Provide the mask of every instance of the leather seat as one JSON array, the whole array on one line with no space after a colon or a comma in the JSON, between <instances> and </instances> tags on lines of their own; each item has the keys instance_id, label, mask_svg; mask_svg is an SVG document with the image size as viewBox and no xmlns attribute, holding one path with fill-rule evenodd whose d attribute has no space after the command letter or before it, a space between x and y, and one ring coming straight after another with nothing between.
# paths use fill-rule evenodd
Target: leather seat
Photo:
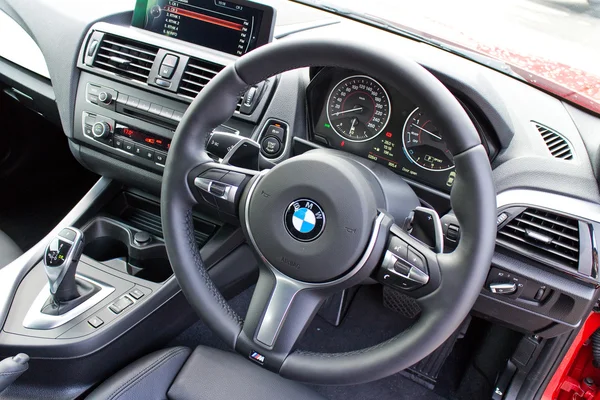
<instances>
[{"instance_id":1,"label":"leather seat","mask_svg":"<svg viewBox=\"0 0 600 400\"><path fill-rule=\"evenodd\" d=\"M11 238L2 231L0 231L0 269L7 265L14 260L19 257L22 253L21 249L18 246Z\"/></svg>"},{"instance_id":2,"label":"leather seat","mask_svg":"<svg viewBox=\"0 0 600 400\"><path fill-rule=\"evenodd\" d=\"M161 350L146 356L127 366L103 383L86 398L90 400L234 400L238 399L251 400L323 400L324 398L303 385L283 378L260 367L238 355L209 347L199 346L193 352L187 347L177 347Z\"/></svg>"}]
</instances>

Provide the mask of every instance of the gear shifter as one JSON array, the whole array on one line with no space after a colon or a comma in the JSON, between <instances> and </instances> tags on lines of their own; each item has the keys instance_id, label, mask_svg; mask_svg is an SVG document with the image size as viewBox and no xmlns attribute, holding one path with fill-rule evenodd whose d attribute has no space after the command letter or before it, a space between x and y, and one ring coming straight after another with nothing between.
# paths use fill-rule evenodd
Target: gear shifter
<instances>
[{"instance_id":1,"label":"gear shifter","mask_svg":"<svg viewBox=\"0 0 600 400\"><path fill-rule=\"evenodd\" d=\"M44 264L49 283L50 292L53 297L55 302L58 303L71 300L79 296L75 279L75 274L80 255L83 249L84 239L82 232L74 228L65 228L50 242L45 251L44 256Z\"/></svg>"},{"instance_id":2,"label":"gear shifter","mask_svg":"<svg viewBox=\"0 0 600 400\"><path fill-rule=\"evenodd\" d=\"M43 260L49 283L50 296L42 309L42 313L53 315L61 315L72 309L83 302L96 292L98 288L84 281L76 279L76 271L80 256L83 250L84 244L84 236L82 232L75 228L70 227L64 229L54 238L50 242L46 248Z\"/></svg>"}]
</instances>

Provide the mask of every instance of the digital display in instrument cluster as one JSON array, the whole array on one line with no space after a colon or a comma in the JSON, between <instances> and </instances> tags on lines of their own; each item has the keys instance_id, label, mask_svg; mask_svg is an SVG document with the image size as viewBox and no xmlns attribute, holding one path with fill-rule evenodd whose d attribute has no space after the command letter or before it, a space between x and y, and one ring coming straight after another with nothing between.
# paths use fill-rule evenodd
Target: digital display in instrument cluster
<instances>
[{"instance_id":1,"label":"digital display in instrument cluster","mask_svg":"<svg viewBox=\"0 0 600 400\"><path fill-rule=\"evenodd\" d=\"M329 147L353 153L383 165L402 175L445 192L451 191L456 175L453 157L446 145L444 134L425 110L418 107L396 90L385 86L372 78L362 75L347 75L332 73L330 85L325 86L326 96L313 96L316 105L319 101L323 105L312 113L314 138L316 142L326 143Z\"/></svg>"}]
</instances>

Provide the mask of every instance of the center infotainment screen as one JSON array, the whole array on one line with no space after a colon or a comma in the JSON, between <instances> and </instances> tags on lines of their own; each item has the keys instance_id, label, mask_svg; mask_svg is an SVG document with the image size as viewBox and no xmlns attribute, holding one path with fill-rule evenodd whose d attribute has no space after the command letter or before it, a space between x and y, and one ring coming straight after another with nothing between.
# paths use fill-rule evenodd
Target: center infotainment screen
<instances>
[{"instance_id":1,"label":"center infotainment screen","mask_svg":"<svg viewBox=\"0 0 600 400\"><path fill-rule=\"evenodd\" d=\"M132 26L184 41L189 42L238 56L243 55L252 50L271 41L275 17L274 8L265 5L244 0L227 1L223 0L137 0L133 17Z\"/></svg>"}]
</instances>

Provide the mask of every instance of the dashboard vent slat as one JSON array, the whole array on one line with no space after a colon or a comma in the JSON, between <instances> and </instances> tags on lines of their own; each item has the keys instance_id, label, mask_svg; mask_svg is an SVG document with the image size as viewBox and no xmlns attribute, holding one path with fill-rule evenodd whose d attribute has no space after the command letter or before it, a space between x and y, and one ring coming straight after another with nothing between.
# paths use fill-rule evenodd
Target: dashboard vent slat
<instances>
[{"instance_id":1,"label":"dashboard vent slat","mask_svg":"<svg viewBox=\"0 0 600 400\"><path fill-rule=\"evenodd\" d=\"M193 100L198 94L224 67L207 61L193 58L190 58L185 68L177 93L180 95ZM236 106L236 111L241 110L242 98L240 98Z\"/></svg>"},{"instance_id":2,"label":"dashboard vent slat","mask_svg":"<svg viewBox=\"0 0 600 400\"><path fill-rule=\"evenodd\" d=\"M499 245L548 265L555 267L572 270L578 270L579 254L579 224L577 220L550 212L532 208L528 208L503 226L498 232L497 241Z\"/></svg>"},{"instance_id":3,"label":"dashboard vent slat","mask_svg":"<svg viewBox=\"0 0 600 400\"><path fill-rule=\"evenodd\" d=\"M564 160L571 160L574 158L574 154L570 144L566 138L562 135L556 131L552 129L533 121L532 121L534 125L542 137L549 151L553 157Z\"/></svg>"},{"instance_id":4,"label":"dashboard vent slat","mask_svg":"<svg viewBox=\"0 0 600 400\"><path fill-rule=\"evenodd\" d=\"M150 45L141 43L122 37L106 34L102 40L93 63L93 67L139 82L146 83L157 54L159 49Z\"/></svg>"},{"instance_id":5,"label":"dashboard vent slat","mask_svg":"<svg viewBox=\"0 0 600 400\"><path fill-rule=\"evenodd\" d=\"M206 84L224 68L224 66L212 63L207 61L194 58L190 58L185 68L178 92L178 94L194 99Z\"/></svg>"}]
</instances>

